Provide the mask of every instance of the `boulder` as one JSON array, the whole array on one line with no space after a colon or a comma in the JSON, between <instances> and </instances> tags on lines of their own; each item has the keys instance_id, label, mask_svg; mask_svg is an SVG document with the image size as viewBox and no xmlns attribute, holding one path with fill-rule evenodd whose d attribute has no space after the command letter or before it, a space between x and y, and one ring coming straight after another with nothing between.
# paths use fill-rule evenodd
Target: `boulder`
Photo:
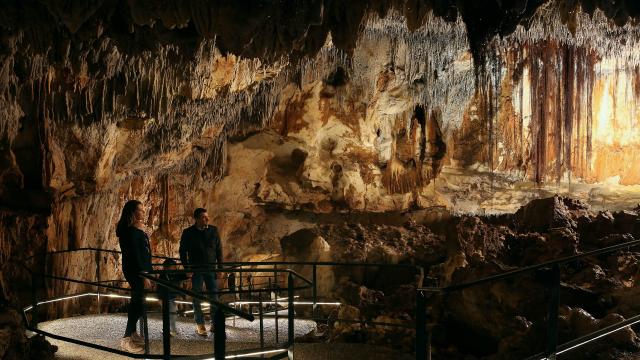
<instances>
[{"instance_id":1,"label":"boulder","mask_svg":"<svg viewBox=\"0 0 640 360\"><path fill-rule=\"evenodd\" d=\"M522 206L515 214L515 224L519 231L545 231L551 228L558 227L568 227L577 228L577 219L583 216L588 216L592 215L590 206L580 201L555 195L553 197L533 200L526 205Z\"/></svg>"},{"instance_id":2,"label":"boulder","mask_svg":"<svg viewBox=\"0 0 640 360\"><path fill-rule=\"evenodd\" d=\"M0 308L0 359L7 360L21 360L25 359L38 360L53 360L57 347L51 344L42 336L35 336L28 338L25 335L22 319L16 310L8 308Z\"/></svg>"},{"instance_id":3,"label":"boulder","mask_svg":"<svg viewBox=\"0 0 640 360\"><path fill-rule=\"evenodd\" d=\"M601 319L597 319L586 311L580 308L562 307L559 312L559 341L562 343L594 332L605 327L618 323L624 320L623 316L613 313L608 314ZM638 348L638 337L630 327L626 327L605 337L594 341L582 347L580 351L582 354L598 352L613 347Z\"/></svg>"}]
</instances>

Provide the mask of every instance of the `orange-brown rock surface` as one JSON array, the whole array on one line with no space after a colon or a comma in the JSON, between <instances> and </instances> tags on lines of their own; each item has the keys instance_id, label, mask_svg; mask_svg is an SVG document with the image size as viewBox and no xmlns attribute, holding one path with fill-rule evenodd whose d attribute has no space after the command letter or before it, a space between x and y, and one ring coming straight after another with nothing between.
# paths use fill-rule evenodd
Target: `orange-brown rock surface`
<instances>
[{"instance_id":1,"label":"orange-brown rock surface","mask_svg":"<svg viewBox=\"0 0 640 360\"><path fill-rule=\"evenodd\" d=\"M0 282L3 298L22 305L27 301L26 272L15 264L38 252L89 247L117 249L114 228L124 201L135 198L146 204L148 229L155 254L176 255L181 230L190 224L193 208L206 207L224 239L226 260L281 259L290 256L280 245L299 231L315 230L311 244L332 259L338 248L362 260L434 262L434 277L447 284L472 266L504 269L490 262L510 254L509 266L520 266L623 240L628 232L637 238L635 213L616 212L639 203L637 121L639 28L635 24L640 13L634 2L578 1L476 1L362 1L310 1L304 6L289 0L270 7L261 2L219 4L215 2L25 1L0 6ZM521 205L558 193L606 211L594 216L567 199L539 200L515 215L515 229L473 216L443 220L438 231L399 226L432 210L477 215L515 212ZM101 271L93 267L94 256L58 255L46 269L69 278L120 278L118 256L100 257ZM389 217L376 225L398 228L332 227L344 215L356 220ZM46 284L48 296L77 291L81 286ZM330 234L343 231L365 234L345 244ZM619 261L629 274L633 255ZM595 266L584 271L581 276L600 276ZM407 212L414 214L397 223L396 218ZM539 219L539 211L552 211Z\"/></svg>"}]
</instances>

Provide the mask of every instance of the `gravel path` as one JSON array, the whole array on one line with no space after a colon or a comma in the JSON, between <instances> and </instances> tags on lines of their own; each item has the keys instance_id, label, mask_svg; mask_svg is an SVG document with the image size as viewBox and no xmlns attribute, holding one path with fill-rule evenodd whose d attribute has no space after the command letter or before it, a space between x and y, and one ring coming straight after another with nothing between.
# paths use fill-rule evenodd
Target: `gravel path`
<instances>
[{"instance_id":1,"label":"gravel path","mask_svg":"<svg viewBox=\"0 0 640 360\"><path fill-rule=\"evenodd\" d=\"M106 314L104 315L78 316L41 323L39 328L50 333L93 343L117 349L126 324L126 314ZM192 319L179 317L177 322L178 336L172 339L172 354L189 355L211 353L213 349L213 337L211 333L206 338L195 334L195 324ZM250 322L243 319L227 318L227 351L255 348L259 348L259 321ZM121 359L125 357L53 339L48 339L59 348L56 357L60 359L76 360L85 359L98 359L102 360ZM162 353L162 322L159 317L151 316L149 321L150 352L156 354ZM275 319L264 319L264 333L266 346L275 344ZM297 320L295 324L295 336L300 336L310 333L315 327L315 321ZM279 341L284 342L287 337L287 319L279 319L278 324Z\"/></svg>"},{"instance_id":2,"label":"gravel path","mask_svg":"<svg viewBox=\"0 0 640 360\"><path fill-rule=\"evenodd\" d=\"M79 316L41 323L39 328L51 333L98 344L117 349L126 323L126 314L106 314L104 315ZM296 360L409 360L414 358L410 355L393 352L391 349L364 344L318 343L295 343L293 353ZM172 354L188 355L213 353L213 338L211 334L206 338L198 336L195 332L195 325L192 319L179 317L177 322L178 336L172 339ZM250 322L240 319L227 318L227 351L259 348L259 321ZM63 360L87 360L91 359L108 360L122 360L126 357L53 339L48 340L59 347L56 358ZM149 319L150 347L151 353L160 354L162 350L161 318L152 315ZM265 343L268 346L275 344L275 319L264 319ZM300 336L310 333L315 327L315 323L307 320L295 320L295 336ZM287 319L279 319L279 339L282 343L287 337Z\"/></svg>"}]
</instances>

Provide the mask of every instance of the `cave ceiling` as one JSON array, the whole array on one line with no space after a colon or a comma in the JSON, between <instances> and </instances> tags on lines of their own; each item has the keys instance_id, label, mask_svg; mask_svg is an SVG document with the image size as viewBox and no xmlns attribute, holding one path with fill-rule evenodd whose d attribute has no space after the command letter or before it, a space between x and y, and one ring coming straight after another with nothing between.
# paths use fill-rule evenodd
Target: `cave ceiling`
<instances>
[{"instance_id":1,"label":"cave ceiling","mask_svg":"<svg viewBox=\"0 0 640 360\"><path fill-rule=\"evenodd\" d=\"M0 28L7 33L23 28L31 46L44 53L56 37L63 37L88 46L103 35L113 38L121 52L129 53L153 48L156 44L179 44L194 51L201 38L214 39L220 50L248 58L259 58L272 61L285 57L313 56L323 45L329 33L335 47L349 53L355 48L363 18L373 13L383 18L392 9L404 15L409 30L414 30L425 24L429 12L448 21L454 21L460 15L467 28L470 46L474 53L479 53L492 37L510 35L518 25L527 26L537 9L545 4L545 0L489 0L485 1L463 0L359 0L347 1L325 0L276 0L208 1L101 0L93 1L69 0L28 0L24 1L4 1L0 9ZM597 0L568 0L558 2L561 19L569 29L575 29L575 17L578 8L590 15L598 8L618 26L636 22L640 16L640 3L632 1Z\"/></svg>"}]
</instances>

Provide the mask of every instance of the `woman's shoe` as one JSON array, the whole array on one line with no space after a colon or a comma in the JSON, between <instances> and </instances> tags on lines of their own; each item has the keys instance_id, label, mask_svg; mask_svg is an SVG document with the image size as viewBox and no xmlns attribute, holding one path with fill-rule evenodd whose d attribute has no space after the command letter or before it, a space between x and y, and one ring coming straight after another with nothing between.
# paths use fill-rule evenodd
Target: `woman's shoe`
<instances>
[{"instance_id":1,"label":"woman's shoe","mask_svg":"<svg viewBox=\"0 0 640 360\"><path fill-rule=\"evenodd\" d=\"M144 343L144 338L136 332L134 332L133 334L132 332L131 338L133 342L139 345L143 345Z\"/></svg>"},{"instance_id":2,"label":"woman's shoe","mask_svg":"<svg viewBox=\"0 0 640 360\"><path fill-rule=\"evenodd\" d=\"M144 348L133 341L132 337L125 337L121 339L120 346L122 350L126 351L126 352L139 354L144 352Z\"/></svg>"}]
</instances>

